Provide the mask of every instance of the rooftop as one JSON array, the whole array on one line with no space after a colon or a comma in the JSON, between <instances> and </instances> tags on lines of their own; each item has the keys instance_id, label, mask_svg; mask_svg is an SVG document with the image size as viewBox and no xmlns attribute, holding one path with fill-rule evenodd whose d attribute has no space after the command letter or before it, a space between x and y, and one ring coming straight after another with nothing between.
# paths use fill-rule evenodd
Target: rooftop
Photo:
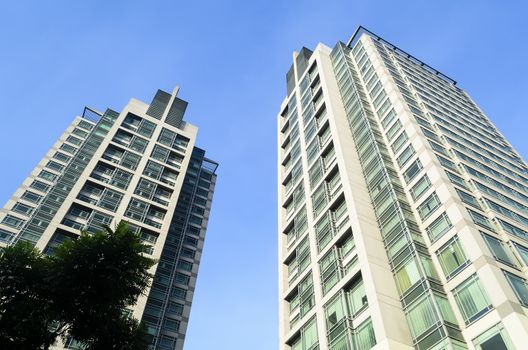
<instances>
[{"instance_id":1,"label":"rooftop","mask_svg":"<svg viewBox=\"0 0 528 350\"><path fill-rule=\"evenodd\" d=\"M349 40L347 44L348 48L352 48L354 44L358 41L362 34L366 34L370 36L376 40L381 42L395 51L411 60L451 84L456 85L457 83L455 80L435 69L400 48L377 35L371 31L362 26L359 26Z\"/></svg>"}]
</instances>

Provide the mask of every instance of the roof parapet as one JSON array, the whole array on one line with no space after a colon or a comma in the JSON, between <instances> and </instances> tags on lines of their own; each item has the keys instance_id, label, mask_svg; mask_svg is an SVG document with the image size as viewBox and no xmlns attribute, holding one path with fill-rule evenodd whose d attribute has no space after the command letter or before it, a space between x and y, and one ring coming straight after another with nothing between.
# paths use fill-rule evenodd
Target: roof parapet
<instances>
[{"instance_id":1,"label":"roof parapet","mask_svg":"<svg viewBox=\"0 0 528 350\"><path fill-rule=\"evenodd\" d=\"M420 60L393 44L382 38L371 31L362 26L359 26L346 44L350 49L358 41L362 34L366 34L375 39L383 43L391 48L398 53L406 57L449 83L455 85L458 83L453 79L437 70Z\"/></svg>"}]
</instances>

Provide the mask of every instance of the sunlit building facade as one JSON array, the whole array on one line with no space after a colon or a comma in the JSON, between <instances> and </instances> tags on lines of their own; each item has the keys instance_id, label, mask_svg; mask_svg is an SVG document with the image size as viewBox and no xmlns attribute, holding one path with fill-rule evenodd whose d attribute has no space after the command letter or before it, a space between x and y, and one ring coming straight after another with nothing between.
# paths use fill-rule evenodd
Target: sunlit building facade
<instances>
[{"instance_id":1,"label":"sunlit building facade","mask_svg":"<svg viewBox=\"0 0 528 350\"><path fill-rule=\"evenodd\" d=\"M4 246L22 241L32 244L50 255L60 243L78 236L81 231L99 232L105 224L112 227L122 220L128 221L130 226L149 247L147 254L159 262L150 271L155 275L151 287L129 310L132 315L145 323L151 342L151 349L182 349L190 311L216 180L217 163L205 157L205 151L195 146L197 128L183 120L187 102L177 98L178 87L170 94L159 89L150 105L132 98L120 113L109 109L102 113L86 107L82 115L76 118L8 201L0 213L0 244ZM71 338L64 343L56 344L56 348L83 348Z\"/></svg>"},{"instance_id":2,"label":"sunlit building facade","mask_svg":"<svg viewBox=\"0 0 528 350\"><path fill-rule=\"evenodd\" d=\"M281 350L410 349L498 349L526 349L528 341L528 166L467 94L450 78L360 26L347 44L339 42L333 49L319 43L313 52L305 48L294 54L293 64L287 75L287 95L278 114L279 240L279 326Z\"/></svg>"}]
</instances>

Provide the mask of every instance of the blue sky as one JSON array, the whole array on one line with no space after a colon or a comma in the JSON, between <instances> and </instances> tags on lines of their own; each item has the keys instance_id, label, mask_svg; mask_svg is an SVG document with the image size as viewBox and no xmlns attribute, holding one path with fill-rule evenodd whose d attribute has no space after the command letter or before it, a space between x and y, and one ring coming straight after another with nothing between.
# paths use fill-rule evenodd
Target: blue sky
<instances>
[{"instance_id":1,"label":"blue sky","mask_svg":"<svg viewBox=\"0 0 528 350\"><path fill-rule=\"evenodd\" d=\"M291 63L292 51L305 46L313 49L319 41L332 47L338 40L346 41L358 25L363 25L456 80L461 88L465 88L525 159L528 154L526 110L522 103L528 101L528 50L525 46L528 29L525 16L528 9L524 2L444 1L234 1L53 1L5 1L0 4L0 121L0 160L3 165L0 174L0 202L5 202L75 116L87 105L103 111L107 107L120 111L131 97L149 102L158 88L171 91L176 84L181 86L180 97L190 102L185 119L200 127L198 145L206 149L209 157L220 162L218 183L186 343L186 350L221 349L277 349L277 300L276 115L285 93L285 74Z\"/></svg>"}]
</instances>

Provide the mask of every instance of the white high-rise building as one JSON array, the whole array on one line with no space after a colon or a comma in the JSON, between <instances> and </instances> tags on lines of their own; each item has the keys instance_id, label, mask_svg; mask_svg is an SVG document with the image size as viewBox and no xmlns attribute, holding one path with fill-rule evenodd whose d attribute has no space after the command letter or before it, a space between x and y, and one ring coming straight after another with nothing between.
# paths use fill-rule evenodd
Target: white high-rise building
<instances>
[{"instance_id":1,"label":"white high-rise building","mask_svg":"<svg viewBox=\"0 0 528 350\"><path fill-rule=\"evenodd\" d=\"M198 128L182 120L188 103L175 96L180 89L176 88L172 94L159 90L150 105L132 98L120 113L111 110L101 113L86 107L83 115L76 118L8 201L0 213L0 244L4 246L20 241L29 242L47 254L52 254L56 246L66 240L75 238L83 230L90 232L102 231L102 224L112 227L122 220L128 221L131 228L140 234L143 241L150 246L149 255L159 262L152 268L154 279L147 296L140 297L135 305L130 307L133 316L144 322L152 341L151 349L182 349L203 246L216 178L215 172L218 164L206 158L204 150L194 147ZM71 339L59 347L77 348L75 341Z\"/></svg>"},{"instance_id":2,"label":"white high-rise building","mask_svg":"<svg viewBox=\"0 0 528 350\"><path fill-rule=\"evenodd\" d=\"M287 95L278 114L279 166L279 321L281 350L410 349L457 349L508 350L528 348L528 166L467 94L450 78L360 26L347 44L339 42L333 49L320 44L312 51L305 48L294 54L294 62L287 76Z\"/></svg>"}]
</instances>

